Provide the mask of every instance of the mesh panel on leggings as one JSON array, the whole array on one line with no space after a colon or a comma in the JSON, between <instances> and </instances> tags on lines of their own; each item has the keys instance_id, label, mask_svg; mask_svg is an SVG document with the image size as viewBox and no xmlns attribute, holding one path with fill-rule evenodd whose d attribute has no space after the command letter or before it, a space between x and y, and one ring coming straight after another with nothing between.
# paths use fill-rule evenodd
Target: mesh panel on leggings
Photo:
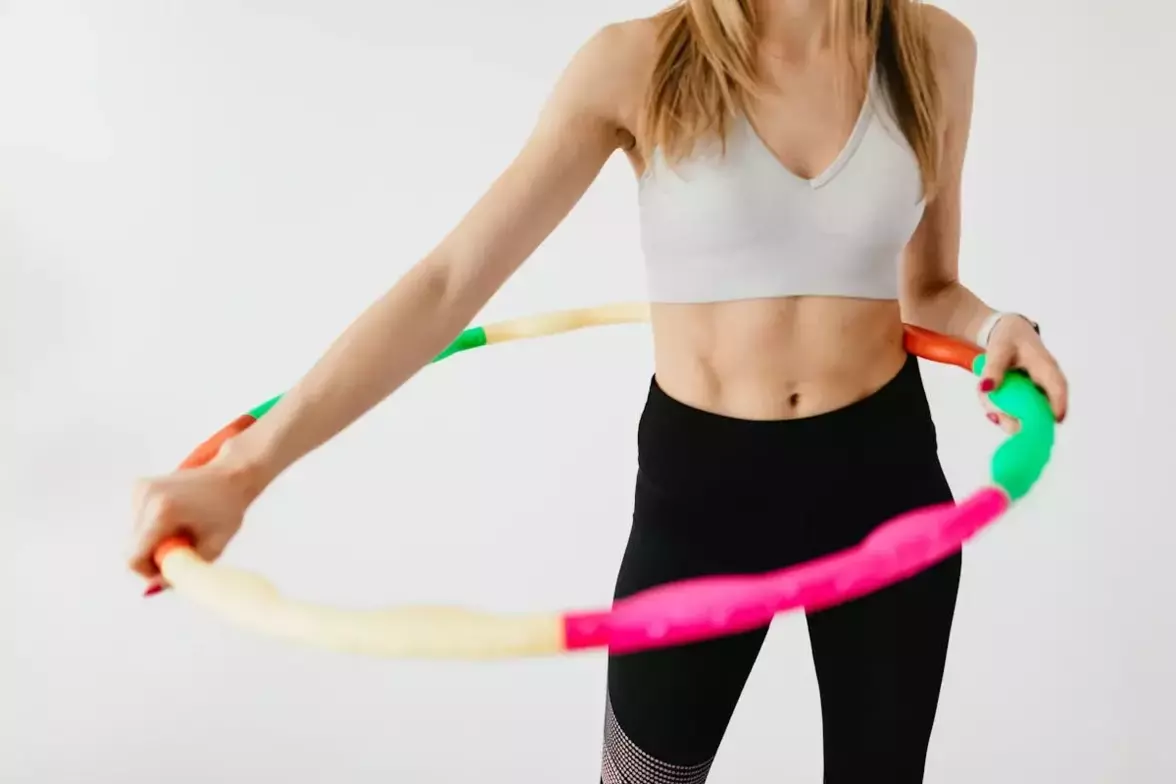
<instances>
[{"instance_id":1,"label":"mesh panel on leggings","mask_svg":"<svg viewBox=\"0 0 1176 784\"><path fill-rule=\"evenodd\" d=\"M601 780L602 784L703 784L707 778L713 759L692 765L677 765L659 761L643 751L627 736L618 723L612 708L611 701L607 701L603 744Z\"/></svg>"}]
</instances>

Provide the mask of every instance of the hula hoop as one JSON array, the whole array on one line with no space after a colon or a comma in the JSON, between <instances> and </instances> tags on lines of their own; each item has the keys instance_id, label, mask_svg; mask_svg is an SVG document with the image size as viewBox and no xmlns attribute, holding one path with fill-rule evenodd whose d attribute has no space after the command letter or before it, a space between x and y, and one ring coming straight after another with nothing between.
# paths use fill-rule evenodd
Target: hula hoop
<instances>
[{"instance_id":1,"label":"hula hoop","mask_svg":"<svg viewBox=\"0 0 1176 784\"><path fill-rule=\"evenodd\" d=\"M288 599L261 575L203 561L182 536L162 542L154 556L164 578L179 595L244 629L299 644L368 656L423 659L484 659L553 655L605 647L618 654L676 645L732 634L766 625L777 613L800 608L811 610L839 604L907 578L949 556L1028 493L1048 463L1054 440L1054 421L1047 399L1023 373L1012 373L989 396L994 405L1020 421L1019 431L1005 440L991 458L990 482L959 502L915 510L883 524L857 546L806 563L766 574L704 577L659 586L619 601L607 609L529 614L495 614L454 607L406 606L377 610L347 610ZM565 311L466 329L433 363L465 351L502 342L545 336L593 326L645 322L649 308L642 304L622 304ZM986 356L975 346L908 325L904 329L905 350L924 359L957 366L980 375ZM224 443L256 422L280 399L280 395L242 415L201 444L179 467L188 469L209 462Z\"/></svg>"}]
</instances>

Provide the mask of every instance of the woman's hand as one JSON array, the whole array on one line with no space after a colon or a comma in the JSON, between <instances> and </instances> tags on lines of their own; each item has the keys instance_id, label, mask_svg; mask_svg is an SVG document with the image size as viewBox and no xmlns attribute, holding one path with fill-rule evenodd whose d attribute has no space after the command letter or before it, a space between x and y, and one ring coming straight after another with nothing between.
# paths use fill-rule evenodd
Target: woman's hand
<instances>
[{"instance_id":1,"label":"woman's hand","mask_svg":"<svg viewBox=\"0 0 1176 784\"><path fill-rule=\"evenodd\" d=\"M1060 423L1066 418L1068 403L1068 382L1054 357L1047 349L1029 321L1016 315L1010 314L1000 319L989 338L985 368L980 380L979 391L982 403L987 410L989 419L1009 433L1015 433L1020 426L1017 421L995 408L987 397L988 393L998 388L1008 372L1012 370L1023 370L1047 396L1056 421Z\"/></svg>"},{"instance_id":2,"label":"woman's hand","mask_svg":"<svg viewBox=\"0 0 1176 784\"><path fill-rule=\"evenodd\" d=\"M255 472L228 455L229 450L222 449L221 454L205 466L182 470L164 476L140 480L136 485L134 495L135 522L129 557L129 567L149 581L146 595L157 593L163 587L154 556L155 549L168 537L183 535L192 541L194 550L204 559L211 561L219 557L229 542L241 527L246 510L260 492L260 483L252 480Z\"/></svg>"}]
</instances>

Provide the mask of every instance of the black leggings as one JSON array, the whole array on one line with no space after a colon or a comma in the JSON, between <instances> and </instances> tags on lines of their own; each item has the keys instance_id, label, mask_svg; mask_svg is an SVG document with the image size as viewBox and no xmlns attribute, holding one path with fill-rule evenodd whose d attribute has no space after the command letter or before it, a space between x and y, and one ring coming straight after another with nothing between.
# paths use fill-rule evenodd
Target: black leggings
<instances>
[{"instance_id":1,"label":"black leggings","mask_svg":"<svg viewBox=\"0 0 1176 784\"><path fill-rule=\"evenodd\" d=\"M889 518L920 506L952 500L937 455L936 438L917 363L912 356L893 379L869 397L828 414L783 421L746 421L704 412L670 398L653 381L639 429L639 463L632 530L615 585L617 599L666 582L713 574L752 573L778 569L852 546ZM927 748L935 716L962 564L958 554L903 582L807 618L820 694L826 784L914 784L922 781ZM601 779L604 784L700 784L704 781L767 632L767 627L725 638L633 654L610 656Z\"/></svg>"}]
</instances>

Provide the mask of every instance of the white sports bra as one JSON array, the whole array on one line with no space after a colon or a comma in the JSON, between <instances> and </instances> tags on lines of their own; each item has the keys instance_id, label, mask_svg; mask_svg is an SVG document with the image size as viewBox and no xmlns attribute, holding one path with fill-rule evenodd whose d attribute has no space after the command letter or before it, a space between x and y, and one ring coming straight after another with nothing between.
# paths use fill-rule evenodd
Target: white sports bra
<instances>
[{"instance_id":1,"label":"white sports bra","mask_svg":"<svg viewBox=\"0 0 1176 784\"><path fill-rule=\"evenodd\" d=\"M848 142L831 165L812 179L801 178L781 164L744 116L738 117L727 139L726 155L716 141L698 147L696 154L670 168L656 155L639 183L640 226L650 302L695 303L808 295L841 296L874 299L898 299L898 258L922 217L924 207L920 171L913 153L894 120L875 77L871 76L866 99Z\"/></svg>"}]
</instances>

